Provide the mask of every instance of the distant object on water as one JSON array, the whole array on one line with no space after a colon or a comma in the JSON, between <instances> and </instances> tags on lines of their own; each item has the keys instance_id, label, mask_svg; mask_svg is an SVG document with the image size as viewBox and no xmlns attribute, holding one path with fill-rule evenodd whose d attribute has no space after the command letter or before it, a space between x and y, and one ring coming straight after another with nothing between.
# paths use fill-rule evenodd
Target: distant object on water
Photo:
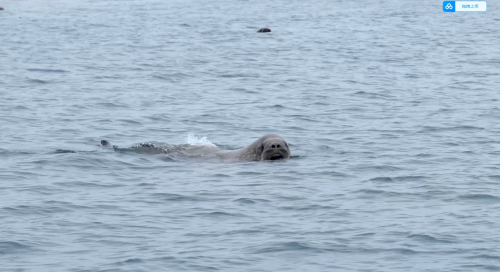
<instances>
[{"instance_id":1,"label":"distant object on water","mask_svg":"<svg viewBox=\"0 0 500 272\"><path fill-rule=\"evenodd\" d=\"M261 28L261 29L257 31L259 32L271 32L271 29L267 28Z\"/></svg>"},{"instance_id":2,"label":"distant object on water","mask_svg":"<svg viewBox=\"0 0 500 272\"><path fill-rule=\"evenodd\" d=\"M2 7L0 7L0 10L4 10L4 8Z\"/></svg>"}]
</instances>

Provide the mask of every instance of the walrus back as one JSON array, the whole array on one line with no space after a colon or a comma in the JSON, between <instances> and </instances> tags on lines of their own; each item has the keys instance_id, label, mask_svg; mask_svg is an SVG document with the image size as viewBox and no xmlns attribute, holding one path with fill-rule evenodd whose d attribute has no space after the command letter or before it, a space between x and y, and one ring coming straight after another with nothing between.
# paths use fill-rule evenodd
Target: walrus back
<instances>
[{"instance_id":1,"label":"walrus back","mask_svg":"<svg viewBox=\"0 0 500 272\"><path fill-rule=\"evenodd\" d=\"M256 156L255 152L247 147L235 150L221 150L216 153L217 157L225 161L256 161L260 160L260 158Z\"/></svg>"}]
</instances>

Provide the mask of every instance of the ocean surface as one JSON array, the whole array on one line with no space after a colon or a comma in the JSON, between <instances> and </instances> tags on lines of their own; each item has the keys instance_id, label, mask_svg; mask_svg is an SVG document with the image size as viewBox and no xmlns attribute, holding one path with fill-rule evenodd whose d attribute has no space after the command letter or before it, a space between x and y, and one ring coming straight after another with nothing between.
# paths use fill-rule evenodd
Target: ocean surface
<instances>
[{"instance_id":1,"label":"ocean surface","mask_svg":"<svg viewBox=\"0 0 500 272\"><path fill-rule=\"evenodd\" d=\"M443 13L441 1L382 0L378 1L308 1L78 0L1 0L0 23L0 271L275 271L500 271L500 15L498 1L489 0L486 13ZM267 133L277 133L289 142L293 157L288 161L227 163L169 159L159 155L119 153L98 146L103 138L123 148L144 142L167 144L213 144L225 149L242 148ZM256 33L262 27L271 27L272 33Z\"/></svg>"}]
</instances>

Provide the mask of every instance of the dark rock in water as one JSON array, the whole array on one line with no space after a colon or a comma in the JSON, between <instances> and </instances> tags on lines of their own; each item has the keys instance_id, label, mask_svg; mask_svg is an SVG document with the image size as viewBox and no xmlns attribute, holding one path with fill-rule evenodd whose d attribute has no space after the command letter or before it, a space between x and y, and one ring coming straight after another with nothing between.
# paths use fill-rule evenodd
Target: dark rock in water
<instances>
[{"instance_id":1,"label":"dark rock in water","mask_svg":"<svg viewBox=\"0 0 500 272\"><path fill-rule=\"evenodd\" d=\"M101 145L106 146L111 146L109 142L106 140L101 140Z\"/></svg>"},{"instance_id":2,"label":"dark rock in water","mask_svg":"<svg viewBox=\"0 0 500 272\"><path fill-rule=\"evenodd\" d=\"M257 32L270 32L272 31L268 28L262 28Z\"/></svg>"}]
</instances>

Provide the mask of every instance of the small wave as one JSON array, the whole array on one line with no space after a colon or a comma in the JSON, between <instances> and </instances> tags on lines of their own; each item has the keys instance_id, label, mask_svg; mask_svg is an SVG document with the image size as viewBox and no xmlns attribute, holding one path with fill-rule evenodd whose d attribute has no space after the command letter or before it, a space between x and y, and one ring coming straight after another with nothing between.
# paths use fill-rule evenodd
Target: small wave
<instances>
[{"instance_id":1,"label":"small wave","mask_svg":"<svg viewBox=\"0 0 500 272\"><path fill-rule=\"evenodd\" d=\"M218 173L220 174L216 174L212 175L212 177L221 178L230 178L231 176L232 175L222 174Z\"/></svg>"},{"instance_id":2,"label":"small wave","mask_svg":"<svg viewBox=\"0 0 500 272\"><path fill-rule=\"evenodd\" d=\"M62 149L58 149L53 153L57 154L66 153L77 153L77 151L71 150Z\"/></svg>"},{"instance_id":3,"label":"small wave","mask_svg":"<svg viewBox=\"0 0 500 272\"><path fill-rule=\"evenodd\" d=\"M477 255L468 257L466 258L475 259L480 259L491 260L495 260L500 261L500 256L491 255L485 254L479 254L481 255Z\"/></svg>"},{"instance_id":4,"label":"small wave","mask_svg":"<svg viewBox=\"0 0 500 272\"><path fill-rule=\"evenodd\" d=\"M49 83L49 81L46 81L38 79L28 79L28 82L32 83L45 84Z\"/></svg>"},{"instance_id":5,"label":"small wave","mask_svg":"<svg viewBox=\"0 0 500 272\"><path fill-rule=\"evenodd\" d=\"M261 199L244 198L238 198L240 199L233 200L233 202L237 202L241 204L255 204L261 202L270 202L269 200Z\"/></svg>"},{"instance_id":6,"label":"small wave","mask_svg":"<svg viewBox=\"0 0 500 272\"><path fill-rule=\"evenodd\" d=\"M12 108L15 110L30 110L30 108L22 105L18 105Z\"/></svg>"},{"instance_id":7,"label":"small wave","mask_svg":"<svg viewBox=\"0 0 500 272\"><path fill-rule=\"evenodd\" d=\"M253 252L256 253L268 253L273 252L292 251L310 251L319 252L323 251L322 249L307 245L308 244L297 242L290 242L286 243L282 243L272 246L259 249Z\"/></svg>"},{"instance_id":8,"label":"small wave","mask_svg":"<svg viewBox=\"0 0 500 272\"><path fill-rule=\"evenodd\" d=\"M36 152L28 151L17 150L13 151L4 149L0 149L0 153L1 155L10 156L15 156L30 155L37 154Z\"/></svg>"},{"instance_id":9,"label":"small wave","mask_svg":"<svg viewBox=\"0 0 500 272\"><path fill-rule=\"evenodd\" d=\"M465 194L467 195L463 195L459 196L460 199L469 200L487 203L496 203L500 202L500 197L495 196L487 194Z\"/></svg>"},{"instance_id":10,"label":"small wave","mask_svg":"<svg viewBox=\"0 0 500 272\"><path fill-rule=\"evenodd\" d=\"M371 99L382 99L386 98L391 97L391 96L379 93L372 92L358 91L352 94L352 95L356 96L365 97Z\"/></svg>"},{"instance_id":11,"label":"small wave","mask_svg":"<svg viewBox=\"0 0 500 272\"><path fill-rule=\"evenodd\" d=\"M335 148L327 145L320 145L319 144L318 149L322 150L331 151L335 150Z\"/></svg>"},{"instance_id":12,"label":"small wave","mask_svg":"<svg viewBox=\"0 0 500 272\"><path fill-rule=\"evenodd\" d=\"M238 217L247 217L246 215L238 213L232 213L224 212L216 211L218 212L202 213L198 213L197 216L204 216L215 219L229 218Z\"/></svg>"},{"instance_id":13,"label":"small wave","mask_svg":"<svg viewBox=\"0 0 500 272\"><path fill-rule=\"evenodd\" d=\"M251 199L245 198L239 198L241 199L234 200L234 202L238 202L242 204L255 204L258 202L256 201Z\"/></svg>"},{"instance_id":14,"label":"small wave","mask_svg":"<svg viewBox=\"0 0 500 272\"><path fill-rule=\"evenodd\" d=\"M238 175L247 176L260 176L266 174L261 172L247 171L243 171L235 173Z\"/></svg>"},{"instance_id":15,"label":"small wave","mask_svg":"<svg viewBox=\"0 0 500 272\"><path fill-rule=\"evenodd\" d=\"M219 75L219 77L228 78L242 78L253 77L255 78L260 77L256 74L252 74L254 75L248 74L222 74L224 75Z\"/></svg>"},{"instance_id":16,"label":"small wave","mask_svg":"<svg viewBox=\"0 0 500 272\"><path fill-rule=\"evenodd\" d=\"M445 127L439 127L429 126L425 126L418 132L420 133L435 132L454 131L462 131L460 130L473 131L484 130L484 128L475 126L463 125L459 125L461 126Z\"/></svg>"},{"instance_id":17,"label":"small wave","mask_svg":"<svg viewBox=\"0 0 500 272\"><path fill-rule=\"evenodd\" d=\"M105 108L126 108L128 107L123 104L116 103L110 102L99 102L101 103L96 103L97 106Z\"/></svg>"},{"instance_id":18,"label":"small wave","mask_svg":"<svg viewBox=\"0 0 500 272\"><path fill-rule=\"evenodd\" d=\"M35 214L42 215L48 215L58 213L64 213L69 212L72 210L67 207L53 206L39 206L17 205L19 206L9 207L5 207L0 209L3 212L11 214L15 216Z\"/></svg>"},{"instance_id":19,"label":"small wave","mask_svg":"<svg viewBox=\"0 0 500 272\"><path fill-rule=\"evenodd\" d=\"M403 196L408 197L418 196L420 194L408 193L398 192L381 190L373 189L362 189L360 190L354 191L354 193L362 194L361 198L362 197L399 197Z\"/></svg>"},{"instance_id":20,"label":"small wave","mask_svg":"<svg viewBox=\"0 0 500 272\"><path fill-rule=\"evenodd\" d=\"M90 182L82 181L71 181L69 182L57 182L54 184L59 186L66 187L71 187L75 188L79 187L90 188L113 188L126 186L124 184L116 183L93 182L89 181Z\"/></svg>"},{"instance_id":21,"label":"small wave","mask_svg":"<svg viewBox=\"0 0 500 272\"><path fill-rule=\"evenodd\" d=\"M488 178L494 181L500 181L500 175L490 175L492 176L488 176Z\"/></svg>"},{"instance_id":22,"label":"small wave","mask_svg":"<svg viewBox=\"0 0 500 272\"><path fill-rule=\"evenodd\" d=\"M209 140L208 139L206 136L200 137L197 136L193 134L188 134L186 139L186 143L192 145L198 146L202 146L217 147L216 145Z\"/></svg>"},{"instance_id":23,"label":"small wave","mask_svg":"<svg viewBox=\"0 0 500 272\"><path fill-rule=\"evenodd\" d=\"M472 265L466 265L460 266L464 268L464 271L476 271L481 270L494 271L498 271L500 270L500 266L492 265L483 265L476 264Z\"/></svg>"},{"instance_id":24,"label":"small wave","mask_svg":"<svg viewBox=\"0 0 500 272\"><path fill-rule=\"evenodd\" d=\"M394 182L394 180L392 178L388 177L375 177L377 178L373 178L368 181L380 183Z\"/></svg>"},{"instance_id":25,"label":"small wave","mask_svg":"<svg viewBox=\"0 0 500 272\"><path fill-rule=\"evenodd\" d=\"M31 249L31 247L27 245L21 243L10 241L6 241L4 242L0 242L0 254L8 254L24 252L32 250Z\"/></svg>"},{"instance_id":26,"label":"small wave","mask_svg":"<svg viewBox=\"0 0 500 272\"><path fill-rule=\"evenodd\" d=\"M181 161L181 159L174 157L176 156L170 155L166 154L168 155L162 155L160 158L160 160L167 162L176 162Z\"/></svg>"},{"instance_id":27,"label":"small wave","mask_svg":"<svg viewBox=\"0 0 500 272\"><path fill-rule=\"evenodd\" d=\"M313 204L312 205L296 206L286 206L280 207L278 208L284 210L299 211L312 211L327 210L331 210L336 209L336 207L323 205Z\"/></svg>"},{"instance_id":28,"label":"small wave","mask_svg":"<svg viewBox=\"0 0 500 272\"><path fill-rule=\"evenodd\" d=\"M417 241L425 243L453 243L455 242L450 239L442 238L437 238L433 236L425 234L412 234L407 237Z\"/></svg>"},{"instance_id":29,"label":"small wave","mask_svg":"<svg viewBox=\"0 0 500 272\"><path fill-rule=\"evenodd\" d=\"M152 77L157 79L164 80L171 82L176 82L180 80L185 78L190 77L190 75L182 73L172 73L170 74L163 74L153 75Z\"/></svg>"},{"instance_id":30,"label":"small wave","mask_svg":"<svg viewBox=\"0 0 500 272\"><path fill-rule=\"evenodd\" d=\"M45 195L50 195L63 192L63 190L59 189L56 188L52 186L36 185L34 186L22 187L17 189L17 191L22 192L28 192L40 194Z\"/></svg>"},{"instance_id":31,"label":"small wave","mask_svg":"<svg viewBox=\"0 0 500 272\"><path fill-rule=\"evenodd\" d=\"M262 233L266 232L260 229L236 229L238 230L233 230L223 233L226 235L230 235L241 234L248 235Z\"/></svg>"},{"instance_id":32,"label":"small wave","mask_svg":"<svg viewBox=\"0 0 500 272\"><path fill-rule=\"evenodd\" d=\"M396 177L376 177L369 180L367 181L369 181L377 183L385 183L402 182L421 181L425 179L425 177L423 176L400 176Z\"/></svg>"},{"instance_id":33,"label":"small wave","mask_svg":"<svg viewBox=\"0 0 500 272\"><path fill-rule=\"evenodd\" d=\"M128 259L122 262L125 264L129 264L142 263L145 262L140 258L131 258L133 259Z\"/></svg>"},{"instance_id":34,"label":"small wave","mask_svg":"<svg viewBox=\"0 0 500 272\"><path fill-rule=\"evenodd\" d=\"M153 197L163 201L200 201L201 199L196 197L186 196L178 194L164 193L156 193L152 194Z\"/></svg>"},{"instance_id":35,"label":"small wave","mask_svg":"<svg viewBox=\"0 0 500 272\"><path fill-rule=\"evenodd\" d=\"M41 69L33 68L31 69L26 69L29 71L37 72L54 73L65 73L69 71L58 69Z\"/></svg>"},{"instance_id":36,"label":"small wave","mask_svg":"<svg viewBox=\"0 0 500 272\"><path fill-rule=\"evenodd\" d=\"M142 123L138 121L127 119L119 119L116 121L124 122L122 123L133 125L141 125Z\"/></svg>"}]
</instances>

